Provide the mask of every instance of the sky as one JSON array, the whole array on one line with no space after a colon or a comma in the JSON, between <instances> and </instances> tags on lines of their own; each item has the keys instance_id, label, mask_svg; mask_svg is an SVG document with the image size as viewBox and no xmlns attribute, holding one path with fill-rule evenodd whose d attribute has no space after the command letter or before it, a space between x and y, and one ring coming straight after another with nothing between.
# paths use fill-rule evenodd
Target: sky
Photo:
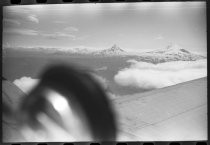
<instances>
[{"instance_id":1,"label":"sky","mask_svg":"<svg viewBox=\"0 0 210 145\"><path fill-rule=\"evenodd\" d=\"M150 3L146 3L118 3L90 4L40 5L8 6L3 8L3 45L9 47L15 47L19 46L24 47L50 47L67 48L82 47L91 48L97 50L110 48L112 45L117 44L122 49L129 51L138 51L140 52L163 48L170 44L177 44L188 50L200 52L207 52L206 21L206 2L158 2Z\"/></svg>"}]
</instances>

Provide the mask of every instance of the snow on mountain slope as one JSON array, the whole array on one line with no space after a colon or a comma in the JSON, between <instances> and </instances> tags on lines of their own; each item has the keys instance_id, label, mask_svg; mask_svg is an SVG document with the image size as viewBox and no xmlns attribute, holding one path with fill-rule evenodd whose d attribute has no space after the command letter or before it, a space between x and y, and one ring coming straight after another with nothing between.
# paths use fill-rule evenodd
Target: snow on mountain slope
<instances>
[{"instance_id":1,"label":"snow on mountain slope","mask_svg":"<svg viewBox=\"0 0 210 145\"><path fill-rule=\"evenodd\" d=\"M172 61L193 61L201 59L205 59L207 57L194 53L190 52L187 50L182 48L181 46L177 45L169 45L164 49L160 49L148 52L147 52L140 54L137 60L139 61L143 61L153 63L155 64L160 63Z\"/></svg>"},{"instance_id":2,"label":"snow on mountain slope","mask_svg":"<svg viewBox=\"0 0 210 145\"><path fill-rule=\"evenodd\" d=\"M106 56L123 56L128 54L125 52L125 51L115 44L115 46L114 44L111 48L98 51L94 52L93 55Z\"/></svg>"},{"instance_id":3,"label":"snow on mountain slope","mask_svg":"<svg viewBox=\"0 0 210 145\"><path fill-rule=\"evenodd\" d=\"M89 48L82 47L70 48L47 48L41 47L25 48L21 47L11 48L7 48L3 50L5 54L8 50L15 50L29 52L38 52L50 54L64 54L69 55L73 54L80 55L87 55L101 57L118 56L122 57L129 56L133 56L137 57L137 60L156 64L159 63L167 62L172 61L193 61L201 59L205 59L206 57L199 54L193 52L189 52L189 51L177 45L170 45L163 49L160 49L148 52L141 53L129 52L125 51L115 44L111 48L100 50L96 50Z\"/></svg>"}]
</instances>

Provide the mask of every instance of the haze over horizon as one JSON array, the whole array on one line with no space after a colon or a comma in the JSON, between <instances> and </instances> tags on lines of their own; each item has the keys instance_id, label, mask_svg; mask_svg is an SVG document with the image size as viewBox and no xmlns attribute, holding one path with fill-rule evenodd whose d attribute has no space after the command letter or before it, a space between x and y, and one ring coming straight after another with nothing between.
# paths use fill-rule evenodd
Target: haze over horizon
<instances>
[{"instance_id":1,"label":"haze over horizon","mask_svg":"<svg viewBox=\"0 0 210 145\"><path fill-rule=\"evenodd\" d=\"M65 48L82 47L91 48L96 50L109 48L115 44L124 50L131 51L129 50L142 52L157 49L164 48L171 43L180 45L187 50L207 53L206 20L206 10L205 2L156 2L154 3L123 3L101 4L53 5L11 6L3 8L3 46L8 46L15 47L19 46L24 47L35 47L39 46L44 47L52 47Z\"/></svg>"}]
</instances>

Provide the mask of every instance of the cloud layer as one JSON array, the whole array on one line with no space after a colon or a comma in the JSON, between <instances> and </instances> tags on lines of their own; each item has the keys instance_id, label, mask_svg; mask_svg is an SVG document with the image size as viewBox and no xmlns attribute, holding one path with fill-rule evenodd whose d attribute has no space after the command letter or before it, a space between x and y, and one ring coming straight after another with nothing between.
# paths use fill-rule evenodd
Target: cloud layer
<instances>
[{"instance_id":1,"label":"cloud layer","mask_svg":"<svg viewBox=\"0 0 210 145\"><path fill-rule=\"evenodd\" d=\"M28 18L29 21L33 22L38 24L39 22L39 20L36 15L29 15Z\"/></svg>"},{"instance_id":2,"label":"cloud layer","mask_svg":"<svg viewBox=\"0 0 210 145\"><path fill-rule=\"evenodd\" d=\"M53 33L40 33L40 35L46 38L53 39L67 38L71 38L69 39L75 40L76 38L76 36L71 34L60 32L55 32Z\"/></svg>"},{"instance_id":3,"label":"cloud layer","mask_svg":"<svg viewBox=\"0 0 210 145\"><path fill-rule=\"evenodd\" d=\"M34 79L30 77L22 77L22 78L14 80L13 83L17 86L25 93L29 93L29 91L37 85L39 81L38 79Z\"/></svg>"},{"instance_id":4,"label":"cloud layer","mask_svg":"<svg viewBox=\"0 0 210 145\"><path fill-rule=\"evenodd\" d=\"M34 36L38 35L38 31L30 29L21 29L23 28L19 29L15 28L12 28L8 29L4 29L3 32L6 33L11 34L15 35L13 34L21 35Z\"/></svg>"},{"instance_id":5,"label":"cloud layer","mask_svg":"<svg viewBox=\"0 0 210 145\"><path fill-rule=\"evenodd\" d=\"M131 86L139 88L148 89L162 88L184 82L200 78L207 76L207 60L205 59L206 60L190 61L183 61L169 62L157 64L153 64L144 62L138 62L134 60L127 61L131 63L130 67L119 71L114 77L115 82L120 85L123 86Z\"/></svg>"},{"instance_id":6,"label":"cloud layer","mask_svg":"<svg viewBox=\"0 0 210 145\"><path fill-rule=\"evenodd\" d=\"M79 31L79 29L75 27L70 26L65 28L64 27L64 31L71 32L75 32Z\"/></svg>"},{"instance_id":7,"label":"cloud layer","mask_svg":"<svg viewBox=\"0 0 210 145\"><path fill-rule=\"evenodd\" d=\"M108 88L108 80L105 78L95 73L91 73L91 75L104 89L105 90L109 89Z\"/></svg>"},{"instance_id":8,"label":"cloud layer","mask_svg":"<svg viewBox=\"0 0 210 145\"><path fill-rule=\"evenodd\" d=\"M18 27L21 23L17 20L9 18L5 18L4 20L3 18L3 23L4 21L5 25L16 25L14 26L18 25Z\"/></svg>"},{"instance_id":9,"label":"cloud layer","mask_svg":"<svg viewBox=\"0 0 210 145\"><path fill-rule=\"evenodd\" d=\"M77 36L68 33L62 32L56 32L48 33L35 30L31 29L19 28L6 28L8 29L4 29L3 32L9 34L23 35L30 36L41 36L45 38L52 39L62 39L64 38L74 40L78 39L75 37ZM81 38L77 38L79 39L83 39L82 36Z\"/></svg>"},{"instance_id":10,"label":"cloud layer","mask_svg":"<svg viewBox=\"0 0 210 145\"><path fill-rule=\"evenodd\" d=\"M34 79L30 77L24 77L26 76L22 77L19 79L14 80L13 83L17 86L25 93L29 93L30 91L31 90L38 84L39 80L40 79ZM91 76L106 90L108 87L108 80L105 78L94 73L91 73Z\"/></svg>"}]
</instances>

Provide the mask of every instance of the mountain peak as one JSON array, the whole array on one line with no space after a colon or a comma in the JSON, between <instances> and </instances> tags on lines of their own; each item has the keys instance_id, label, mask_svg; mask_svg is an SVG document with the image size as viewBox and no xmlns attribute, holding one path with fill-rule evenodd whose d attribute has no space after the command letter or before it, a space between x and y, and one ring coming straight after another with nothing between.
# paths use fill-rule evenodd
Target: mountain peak
<instances>
[{"instance_id":1,"label":"mountain peak","mask_svg":"<svg viewBox=\"0 0 210 145\"><path fill-rule=\"evenodd\" d=\"M179 45L175 44L171 44L167 46L166 49L169 50L179 50L183 48Z\"/></svg>"},{"instance_id":2,"label":"mountain peak","mask_svg":"<svg viewBox=\"0 0 210 145\"><path fill-rule=\"evenodd\" d=\"M102 50L94 53L94 54L98 55L107 56L122 56L126 55L126 52L118 46L115 44L111 47L112 48Z\"/></svg>"},{"instance_id":3,"label":"mountain peak","mask_svg":"<svg viewBox=\"0 0 210 145\"><path fill-rule=\"evenodd\" d=\"M109 50L114 51L124 52L125 51L121 49L118 45L114 44Z\"/></svg>"},{"instance_id":4,"label":"mountain peak","mask_svg":"<svg viewBox=\"0 0 210 145\"><path fill-rule=\"evenodd\" d=\"M170 44L165 48L152 51L144 53L143 56L140 57L140 60L143 61L151 62L156 64L159 63L173 61L193 61L201 59L205 59L206 57L196 54L193 53L185 49L184 49L180 46L176 44Z\"/></svg>"},{"instance_id":5,"label":"mountain peak","mask_svg":"<svg viewBox=\"0 0 210 145\"><path fill-rule=\"evenodd\" d=\"M184 49L179 45L175 44L171 44L167 46L166 49L167 50L171 51L175 51L183 53L187 53L190 54L190 52L185 49Z\"/></svg>"},{"instance_id":6,"label":"mountain peak","mask_svg":"<svg viewBox=\"0 0 210 145\"><path fill-rule=\"evenodd\" d=\"M115 44L111 47L115 48L119 48L120 47L116 44Z\"/></svg>"}]
</instances>

